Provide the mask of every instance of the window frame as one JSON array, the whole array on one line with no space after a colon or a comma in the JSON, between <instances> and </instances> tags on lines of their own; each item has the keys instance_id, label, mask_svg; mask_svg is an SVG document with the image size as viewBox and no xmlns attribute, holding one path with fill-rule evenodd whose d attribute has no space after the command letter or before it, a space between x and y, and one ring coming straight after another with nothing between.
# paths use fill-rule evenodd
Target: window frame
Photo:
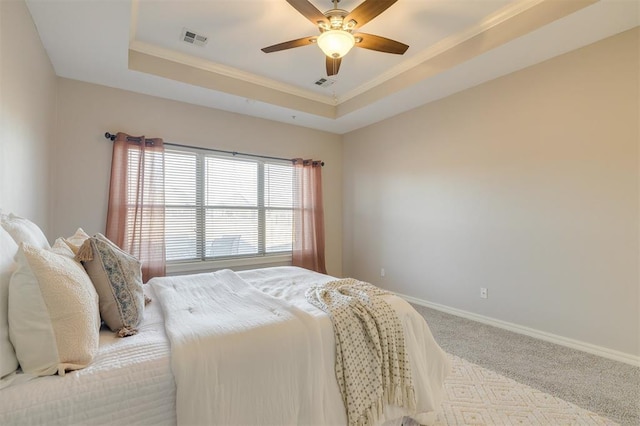
<instances>
[{"instance_id":1,"label":"window frame","mask_svg":"<svg viewBox=\"0 0 640 426\"><path fill-rule=\"evenodd\" d=\"M269 253L266 250L266 215L268 210L276 210L291 211L293 216L294 208L292 203L291 207L266 207L265 202L265 164L286 165L291 165L293 174L293 164L286 160L266 159L244 155L240 158L235 154L211 151L195 147L173 146L165 144L165 152L171 152L182 153L186 152L195 154L196 160L195 205L181 204L170 204L165 201L165 210L170 208L195 210L196 226L196 258L173 260L166 259L167 274L176 274L231 267L238 269L247 269L259 266L270 266L291 265L292 250ZM245 162L251 162L256 164L257 178L257 202L255 207L220 205L206 205L206 161L207 157L229 159ZM257 211L258 221L257 229L258 243L257 253L231 255L227 256L207 256L207 237L206 218L207 210L226 209ZM292 173L292 192L294 182Z\"/></svg>"}]
</instances>

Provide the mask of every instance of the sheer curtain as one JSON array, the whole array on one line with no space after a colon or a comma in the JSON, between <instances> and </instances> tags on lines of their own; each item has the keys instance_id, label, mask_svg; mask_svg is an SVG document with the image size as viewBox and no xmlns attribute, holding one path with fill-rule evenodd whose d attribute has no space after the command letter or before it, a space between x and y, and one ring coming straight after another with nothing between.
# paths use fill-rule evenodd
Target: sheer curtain
<instances>
[{"instance_id":1,"label":"sheer curtain","mask_svg":"<svg viewBox=\"0 0 640 426\"><path fill-rule=\"evenodd\" d=\"M321 273L326 273L325 262L325 237L322 186L322 163L318 161L295 159L294 164L295 181L294 186L294 215L293 222L294 230L292 264Z\"/></svg>"},{"instance_id":2,"label":"sheer curtain","mask_svg":"<svg viewBox=\"0 0 640 426\"><path fill-rule=\"evenodd\" d=\"M163 140L158 138L133 137L124 133L118 133L114 142L113 151L106 231L106 237L142 262L143 281L147 282L152 277L165 275L165 239L164 235L165 219L164 192L164 149Z\"/></svg>"}]
</instances>

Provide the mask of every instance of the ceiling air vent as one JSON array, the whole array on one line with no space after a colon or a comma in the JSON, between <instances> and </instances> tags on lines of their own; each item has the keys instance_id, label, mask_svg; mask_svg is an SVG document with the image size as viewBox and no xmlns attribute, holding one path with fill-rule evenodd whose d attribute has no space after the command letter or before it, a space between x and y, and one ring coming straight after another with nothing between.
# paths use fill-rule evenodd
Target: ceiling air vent
<instances>
[{"instance_id":1,"label":"ceiling air vent","mask_svg":"<svg viewBox=\"0 0 640 426\"><path fill-rule=\"evenodd\" d=\"M208 40L208 37L200 34L198 34L193 31L183 28L181 38L181 40L187 43L194 45L201 46L205 46Z\"/></svg>"},{"instance_id":2,"label":"ceiling air vent","mask_svg":"<svg viewBox=\"0 0 640 426\"><path fill-rule=\"evenodd\" d=\"M334 84L335 82L336 81L325 78L319 78L314 84L321 87L325 88L330 86Z\"/></svg>"}]
</instances>

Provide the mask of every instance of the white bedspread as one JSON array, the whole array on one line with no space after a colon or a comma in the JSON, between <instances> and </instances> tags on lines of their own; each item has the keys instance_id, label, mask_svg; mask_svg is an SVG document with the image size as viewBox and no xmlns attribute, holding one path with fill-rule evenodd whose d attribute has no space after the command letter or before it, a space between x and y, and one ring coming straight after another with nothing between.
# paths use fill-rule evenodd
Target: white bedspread
<instances>
[{"instance_id":1,"label":"white bedspread","mask_svg":"<svg viewBox=\"0 0 640 426\"><path fill-rule=\"evenodd\" d=\"M145 317L137 335L125 338L117 338L113 332L105 329L100 334L99 352L91 364L86 368L69 372L63 376L46 376L0 390L0 425L15 426L31 425L64 426L111 425L115 426L136 425L175 425L175 385L169 362L170 348L165 332L162 313L151 288L144 291L155 300L145 308Z\"/></svg>"},{"instance_id":2,"label":"white bedspread","mask_svg":"<svg viewBox=\"0 0 640 426\"><path fill-rule=\"evenodd\" d=\"M318 326L308 314L285 301L269 296L247 283L232 271L226 270L214 273L183 277L175 277L151 281L165 314L165 325L172 349L172 367L177 387L176 405L178 425L207 424L271 424L275 425L298 424L334 424L338 419L333 413L342 411L342 407L327 399L326 378L332 372L323 370L321 354L326 352L319 334Z\"/></svg>"},{"instance_id":3,"label":"white bedspread","mask_svg":"<svg viewBox=\"0 0 640 426\"><path fill-rule=\"evenodd\" d=\"M329 281L335 278L292 267L282 267L242 272L237 275L229 271L180 277L154 279L150 283L154 288L165 315L165 325L171 344L172 359L171 364L177 387L176 405L178 424L299 424L346 425L346 414L335 376L335 349L333 329L329 316L305 301L304 294L309 286ZM394 296L388 296L387 300L396 311L405 331L415 385L418 415L395 406L386 406L381 421L399 419L408 413L423 424L431 423L442 398L442 384L450 366L444 354L435 342L423 318L404 301Z\"/></svg>"},{"instance_id":4,"label":"white bedspread","mask_svg":"<svg viewBox=\"0 0 640 426\"><path fill-rule=\"evenodd\" d=\"M311 286L336 279L291 266L239 272L239 276L255 289L235 290L235 299L241 305L243 296L252 297L258 291L275 297L267 300L255 310L249 305L231 317L227 315L232 308L221 300L215 305L222 313L215 320L226 318L224 328L244 323L247 327L257 325L257 332L241 328L237 335L215 349L220 368L216 369L217 381L200 396L216 411L215 416L232 419L227 424L250 423L267 424L266 418L283 419L270 423L299 424L346 425L346 416L334 372L335 359L334 336L330 317L304 300L304 292ZM99 353L89 367L59 376L42 377L0 390L0 425L110 425L119 426L142 424L171 426L176 424L176 388L170 356L170 343L165 333L164 318L159 300L152 287L144 290L155 300L145 308L145 317L137 335L120 339L108 330L101 331ZM403 325L415 386L418 410L426 415L413 417L424 425L429 423L429 413L441 404L441 387L448 365L443 353L436 344L423 318L405 302L390 295L386 300L394 307ZM289 329L288 325L280 324L276 319L296 317L292 336L273 336L278 328ZM308 354L306 359L295 355L301 352L292 345L301 343L308 348L317 342L322 349ZM397 420L408 413L396 407L385 407L385 419ZM208 374L201 365L193 365L192 375ZM213 423L193 416L193 426ZM192 367L189 362L178 367L185 370ZM180 388L189 387L191 383L182 381ZM197 379L194 383L206 387L206 383ZM194 344L194 351L201 350L200 343ZM310 332L303 337L299 333L303 329ZM266 372L257 365L269 365ZM245 395L241 385L250 389Z\"/></svg>"}]
</instances>

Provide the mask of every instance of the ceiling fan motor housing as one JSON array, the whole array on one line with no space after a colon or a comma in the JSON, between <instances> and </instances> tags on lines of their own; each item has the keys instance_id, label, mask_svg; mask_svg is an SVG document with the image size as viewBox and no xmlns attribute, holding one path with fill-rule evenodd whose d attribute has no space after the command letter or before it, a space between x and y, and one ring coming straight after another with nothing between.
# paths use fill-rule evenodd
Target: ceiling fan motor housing
<instances>
[{"instance_id":1,"label":"ceiling fan motor housing","mask_svg":"<svg viewBox=\"0 0 640 426\"><path fill-rule=\"evenodd\" d=\"M328 18L329 22L321 21L318 22L318 26L321 32L331 30L340 30L349 31L355 27L356 23L354 20L351 20L347 23L344 22L345 17L350 13L346 10L338 9L331 9L323 14Z\"/></svg>"}]
</instances>

